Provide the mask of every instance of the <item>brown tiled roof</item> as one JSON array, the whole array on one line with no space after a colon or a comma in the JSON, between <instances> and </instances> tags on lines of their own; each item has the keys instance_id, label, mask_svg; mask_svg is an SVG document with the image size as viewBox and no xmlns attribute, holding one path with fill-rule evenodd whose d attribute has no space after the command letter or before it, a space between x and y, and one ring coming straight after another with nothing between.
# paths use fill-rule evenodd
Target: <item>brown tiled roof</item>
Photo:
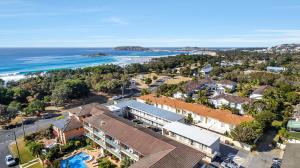
<instances>
[{"instance_id":1,"label":"brown tiled roof","mask_svg":"<svg viewBox=\"0 0 300 168\"><path fill-rule=\"evenodd\" d=\"M142 127L135 125L131 122L122 118L115 116L108 112L103 113L99 114L84 119L84 122L91 124L93 127L98 128L116 139L120 140L121 143L125 144L139 153L144 156L142 159L131 166L133 168L162 168L160 167L172 168L183 167L181 168L193 167L202 160L206 155L202 153L183 144L177 142L152 131L147 128Z\"/></svg>"},{"instance_id":2,"label":"brown tiled roof","mask_svg":"<svg viewBox=\"0 0 300 168\"><path fill-rule=\"evenodd\" d=\"M114 116L110 116L107 114L100 114L95 116L94 116L84 119L85 122L89 123L95 127L100 129L102 130L111 136L114 137L137 151L143 155L149 155L149 154L158 152L164 150L171 149L174 147L166 143L147 134L146 134L139 130L134 127L132 127L117 119L115 118L118 118Z\"/></svg>"},{"instance_id":3,"label":"brown tiled roof","mask_svg":"<svg viewBox=\"0 0 300 168\"><path fill-rule=\"evenodd\" d=\"M224 99L228 101L228 102L241 104L244 103L248 103L252 100L251 99L244 97L237 96L233 95L225 94L221 94L212 98L213 99L217 100L218 99Z\"/></svg>"},{"instance_id":4,"label":"brown tiled roof","mask_svg":"<svg viewBox=\"0 0 300 168\"><path fill-rule=\"evenodd\" d=\"M230 111L229 110L213 109L203 105L199 104L192 103L188 103L178 99L169 98L164 96L156 97L154 95L150 94L149 95L145 95L138 98L139 99L141 99L145 101L149 101L155 104L159 104L166 105L172 107L176 109L180 109L188 111L190 111L199 115L216 119L224 123L226 123L234 125L238 125L242 122L247 121L251 121L254 119L250 116L242 116L234 114Z\"/></svg>"},{"instance_id":5,"label":"brown tiled roof","mask_svg":"<svg viewBox=\"0 0 300 168\"><path fill-rule=\"evenodd\" d=\"M73 108L66 110L67 111L79 117L89 115L93 115L95 113L107 111L109 110L103 106L99 105L101 104L96 103L92 103L90 104L89 104ZM95 109L96 108L98 109Z\"/></svg>"},{"instance_id":6,"label":"brown tiled roof","mask_svg":"<svg viewBox=\"0 0 300 168\"><path fill-rule=\"evenodd\" d=\"M66 123L63 128L62 131L65 132L75 129L83 127L82 126L82 124L78 118L74 116L70 116L69 119L66 120Z\"/></svg>"},{"instance_id":7,"label":"brown tiled roof","mask_svg":"<svg viewBox=\"0 0 300 168\"><path fill-rule=\"evenodd\" d=\"M186 92L190 92L197 89L199 87L203 85L208 84L215 83L214 80L213 80L210 78L206 78L204 79L194 80L190 81L185 84L184 89Z\"/></svg>"},{"instance_id":8,"label":"brown tiled roof","mask_svg":"<svg viewBox=\"0 0 300 168\"><path fill-rule=\"evenodd\" d=\"M272 87L268 85L263 85L265 86L261 86L252 92L252 94L261 94L262 95L266 89L268 89Z\"/></svg>"}]
</instances>

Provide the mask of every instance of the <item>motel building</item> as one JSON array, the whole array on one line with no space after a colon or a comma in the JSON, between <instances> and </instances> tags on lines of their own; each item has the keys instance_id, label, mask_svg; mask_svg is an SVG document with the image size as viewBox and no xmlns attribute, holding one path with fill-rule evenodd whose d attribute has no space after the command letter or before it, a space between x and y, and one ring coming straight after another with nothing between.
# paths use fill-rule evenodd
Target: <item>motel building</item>
<instances>
[{"instance_id":1,"label":"motel building","mask_svg":"<svg viewBox=\"0 0 300 168\"><path fill-rule=\"evenodd\" d=\"M100 149L102 153L106 151L120 159L129 158L134 161L134 164L129 167L131 168L159 168L163 167L170 168L198 168L203 166L205 154L186 145L185 145L154 132L146 128L138 126L123 118L117 116L110 112L105 112L83 119L83 126L85 130L85 135L100 146Z\"/></svg>"},{"instance_id":2,"label":"motel building","mask_svg":"<svg viewBox=\"0 0 300 168\"><path fill-rule=\"evenodd\" d=\"M163 127L162 132L163 135L174 140L189 146L206 154L205 160L208 162L211 162L213 158L219 155L220 153L220 136L217 134L207 130L194 126L181 123L177 122L173 122L168 124Z\"/></svg>"},{"instance_id":3,"label":"motel building","mask_svg":"<svg viewBox=\"0 0 300 168\"><path fill-rule=\"evenodd\" d=\"M244 116L237 115L228 110L217 109L213 109L200 104L192 103L188 103L184 101L177 99L166 97L164 96L156 97L153 95L143 95L145 96L138 97L136 101L143 103L147 103L151 102L152 106L185 116L188 116L190 113L194 122L193 124L197 126L220 134L224 134L231 131L234 127L245 121L252 121L253 119L252 117L244 115Z\"/></svg>"},{"instance_id":4,"label":"motel building","mask_svg":"<svg viewBox=\"0 0 300 168\"><path fill-rule=\"evenodd\" d=\"M121 116L128 119L137 119L141 121L145 124L156 127L161 129L163 126L169 123L178 121L179 122L184 122L184 116L180 114L173 113L173 112L158 108L148 104L139 102L134 100L128 100L130 101L126 101L115 104L108 107L113 113L119 116Z\"/></svg>"}]
</instances>

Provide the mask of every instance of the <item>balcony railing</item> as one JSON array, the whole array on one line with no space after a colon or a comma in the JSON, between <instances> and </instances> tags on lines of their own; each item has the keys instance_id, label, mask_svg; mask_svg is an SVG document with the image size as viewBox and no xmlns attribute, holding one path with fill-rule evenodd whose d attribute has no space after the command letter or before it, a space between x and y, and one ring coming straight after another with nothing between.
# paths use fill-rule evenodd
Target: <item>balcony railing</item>
<instances>
[{"instance_id":1,"label":"balcony railing","mask_svg":"<svg viewBox=\"0 0 300 168\"><path fill-rule=\"evenodd\" d=\"M83 129L90 130L88 131L93 132L93 129L90 127L86 125L82 126L85 128Z\"/></svg>"},{"instance_id":2,"label":"balcony railing","mask_svg":"<svg viewBox=\"0 0 300 168\"><path fill-rule=\"evenodd\" d=\"M121 148L121 151L128 156L134 160L137 161L139 160L139 156L138 156L123 148Z\"/></svg>"},{"instance_id":3,"label":"balcony railing","mask_svg":"<svg viewBox=\"0 0 300 168\"><path fill-rule=\"evenodd\" d=\"M112 140L110 140L106 138L105 140L106 142L114 147L118 148L121 146L119 144Z\"/></svg>"},{"instance_id":4,"label":"balcony railing","mask_svg":"<svg viewBox=\"0 0 300 168\"><path fill-rule=\"evenodd\" d=\"M121 159L121 155L119 151L117 151L114 149L107 147L106 150L107 150L111 153L116 156L120 159Z\"/></svg>"},{"instance_id":5,"label":"balcony railing","mask_svg":"<svg viewBox=\"0 0 300 168\"><path fill-rule=\"evenodd\" d=\"M89 133L86 133L85 135L98 144L102 147L105 148L106 146L104 142L93 137L93 135Z\"/></svg>"},{"instance_id":6,"label":"balcony railing","mask_svg":"<svg viewBox=\"0 0 300 168\"><path fill-rule=\"evenodd\" d=\"M94 131L94 134L99 137L101 138L105 138L105 136L97 131Z\"/></svg>"}]
</instances>

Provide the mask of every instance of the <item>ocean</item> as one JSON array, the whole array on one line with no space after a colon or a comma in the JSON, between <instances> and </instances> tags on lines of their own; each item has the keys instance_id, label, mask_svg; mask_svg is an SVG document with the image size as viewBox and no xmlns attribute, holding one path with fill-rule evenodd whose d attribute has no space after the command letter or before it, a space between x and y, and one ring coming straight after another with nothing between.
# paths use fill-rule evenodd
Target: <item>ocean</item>
<instances>
[{"instance_id":1,"label":"ocean","mask_svg":"<svg viewBox=\"0 0 300 168\"><path fill-rule=\"evenodd\" d=\"M27 74L33 72L46 72L50 70L61 69L66 69L70 68L72 69L111 63L113 64L124 65L131 63L141 63L146 62L155 57L171 56L181 53L173 51L176 48L165 48L152 51L116 51L111 48L0 48L0 78L6 81L9 80L17 80L23 78ZM90 54L95 54L98 53L103 53L107 56L92 57L84 56Z\"/></svg>"}]
</instances>

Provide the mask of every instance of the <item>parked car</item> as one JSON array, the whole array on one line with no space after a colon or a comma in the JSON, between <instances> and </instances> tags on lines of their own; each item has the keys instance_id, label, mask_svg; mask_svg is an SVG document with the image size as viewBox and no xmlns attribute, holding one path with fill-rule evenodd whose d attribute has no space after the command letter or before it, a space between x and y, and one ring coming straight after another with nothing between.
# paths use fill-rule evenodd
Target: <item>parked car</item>
<instances>
[{"instance_id":1,"label":"parked car","mask_svg":"<svg viewBox=\"0 0 300 168\"><path fill-rule=\"evenodd\" d=\"M118 95L120 96L113 96L112 99L114 100L118 100L122 98L122 95Z\"/></svg>"},{"instance_id":2,"label":"parked car","mask_svg":"<svg viewBox=\"0 0 300 168\"><path fill-rule=\"evenodd\" d=\"M274 162L271 166L271 168L280 168L281 167L280 164Z\"/></svg>"},{"instance_id":3,"label":"parked car","mask_svg":"<svg viewBox=\"0 0 300 168\"><path fill-rule=\"evenodd\" d=\"M233 158L228 157L230 158L226 158L221 164L221 167L226 168L238 168L239 166L231 159Z\"/></svg>"},{"instance_id":4,"label":"parked car","mask_svg":"<svg viewBox=\"0 0 300 168\"><path fill-rule=\"evenodd\" d=\"M281 164L282 160L278 158L274 158L272 159L273 163L277 163Z\"/></svg>"},{"instance_id":5,"label":"parked car","mask_svg":"<svg viewBox=\"0 0 300 168\"><path fill-rule=\"evenodd\" d=\"M16 160L11 156L13 155L7 155L5 158L6 165L8 166L12 166L16 164Z\"/></svg>"}]
</instances>

